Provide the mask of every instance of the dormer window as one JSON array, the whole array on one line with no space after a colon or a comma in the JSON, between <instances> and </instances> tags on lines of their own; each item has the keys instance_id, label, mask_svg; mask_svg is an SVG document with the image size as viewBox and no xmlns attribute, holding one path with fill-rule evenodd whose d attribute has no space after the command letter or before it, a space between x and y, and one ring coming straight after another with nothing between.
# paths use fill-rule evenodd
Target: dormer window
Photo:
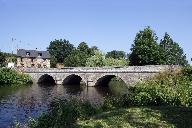
<instances>
[{"instance_id":1,"label":"dormer window","mask_svg":"<svg viewBox=\"0 0 192 128\"><path fill-rule=\"evenodd\" d=\"M38 57L41 57L42 55L42 53L38 53Z\"/></svg>"},{"instance_id":2,"label":"dormer window","mask_svg":"<svg viewBox=\"0 0 192 128\"><path fill-rule=\"evenodd\" d=\"M26 52L26 56L30 56L30 52Z\"/></svg>"}]
</instances>

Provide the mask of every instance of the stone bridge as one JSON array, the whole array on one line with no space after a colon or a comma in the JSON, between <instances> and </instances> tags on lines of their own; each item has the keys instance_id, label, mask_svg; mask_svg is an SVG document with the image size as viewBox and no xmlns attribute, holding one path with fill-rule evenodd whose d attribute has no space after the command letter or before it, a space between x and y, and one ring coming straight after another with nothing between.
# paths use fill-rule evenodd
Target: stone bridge
<instances>
[{"instance_id":1,"label":"stone bridge","mask_svg":"<svg viewBox=\"0 0 192 128\"><path fill-rule=\"evenodd\" d=\"M27 68L23 69L24 73L30 75L34 81L34 82L41 83L45 82L46 83L50 83L52 82L56 84L79 84L80 82L84 82L87 86L91 86L108 84L109 81L114 77L120 78L121 79L128 85L134 84L135 83L139 81L145 80L161 72L168 70L174 70L179 67L178 66L170 65L150 65L146 66L138 66L118 67L67 67L62 69L50 68Z\"/></svg>"}]
</instances>

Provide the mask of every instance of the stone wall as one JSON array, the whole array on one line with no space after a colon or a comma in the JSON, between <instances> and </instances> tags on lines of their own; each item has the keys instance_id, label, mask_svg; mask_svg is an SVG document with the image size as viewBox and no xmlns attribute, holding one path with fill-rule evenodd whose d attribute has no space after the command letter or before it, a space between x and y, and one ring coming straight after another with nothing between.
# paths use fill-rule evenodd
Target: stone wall
<instances>
[{"instance_id":1,"label":"stone wall","mask_svg":"<svg viewBox=\"0 0 192 128\"><path fill-rule=\"evenodd\" d=\"M50 60L49 59L35 58L24 58L18 57L17 60L17 67L32 68L50 68Z\"/></svg>"}]
</instances>

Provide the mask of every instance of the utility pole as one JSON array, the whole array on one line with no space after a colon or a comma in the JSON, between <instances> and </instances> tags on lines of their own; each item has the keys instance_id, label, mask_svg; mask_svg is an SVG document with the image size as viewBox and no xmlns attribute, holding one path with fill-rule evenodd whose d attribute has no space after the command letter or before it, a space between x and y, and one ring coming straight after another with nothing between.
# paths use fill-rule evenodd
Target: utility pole
<instances>
[{"instance_id":1,"label":"utility pole","mask_svg":"<svg viewBox=\"0 0 192 128\"><path fill-rule=\"evenodd\" d=\"M14 48L12 47L14 47L13 44L16 39L14 38L10 39L12 40L11 47L12 55L13 53Z\"/></svg>"}]
</instances>

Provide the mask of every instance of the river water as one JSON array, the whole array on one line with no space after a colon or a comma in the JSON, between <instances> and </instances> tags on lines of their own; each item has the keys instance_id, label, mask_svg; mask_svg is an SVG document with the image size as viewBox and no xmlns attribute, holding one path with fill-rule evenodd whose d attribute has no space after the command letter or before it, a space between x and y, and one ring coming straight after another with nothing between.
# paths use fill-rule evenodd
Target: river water
<instances>
[{"instance_id":1,"label":"river water","mask_svg":"<svg viewBox=\"0 0 192 128\"><path fill-rule=\"evenodd\" d=\"M35 118L39 116L42 112L46 112L51 101L52 101L57 98L65 98L73 96L90 100L95 102L99 101L104 97L102 96L111 95L110 89L107 87L103 87L99 86L95 87L88 87L77 85L74 86L70 85L60 85L50 86L34 84L30 86L14 87L1 87L0 90L0 128L8 128L12 126L17 122L21 122L22 123L26 122L30 117Z\"/></svg>"}]
</instances>

